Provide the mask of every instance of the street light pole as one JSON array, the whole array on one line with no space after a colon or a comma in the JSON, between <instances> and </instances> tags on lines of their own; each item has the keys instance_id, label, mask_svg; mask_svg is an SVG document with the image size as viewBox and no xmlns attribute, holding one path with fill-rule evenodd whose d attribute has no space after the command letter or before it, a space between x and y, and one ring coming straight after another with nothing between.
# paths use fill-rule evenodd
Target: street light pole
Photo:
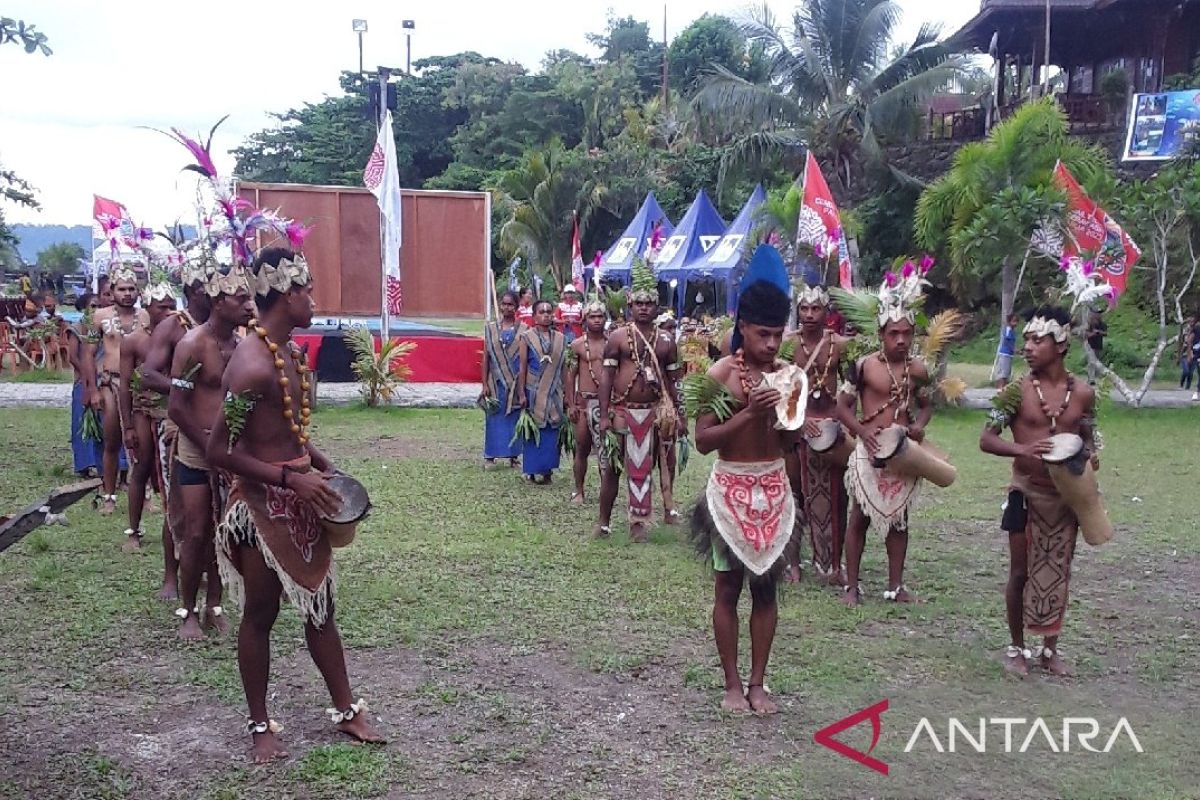
<instances>
[{"instance_id":1,"label":"street light pole","mask_svg":"<svg viewBox=\"0 0 1200 800\"><path fill-rule=\"evenodd\" d=\"M406 33L406 75L411 76L411 33L415 28L415 20L402 20L402 26Z\"/></svg>"},{"instance_id":2,"label":"street light pole","mask_svg":"<svg viewBox=\"0 0 1200 800\"><path fill-rule=\"evenodd\" d=\"M1051 0L1046 0L1045 11L1045 48L1043 61L1045 65L1045 73L1043 85L1043 96L1049 95L1050 77L1050 63L1051 15Z\"/></svg>"},{"instance_id":3,"label":"street light pole","mask_svg":"<svg viewBox=\"0 0 1200 800\"><path fill-rule=\"evenodd\" d=\"M367 19L354 19L352 22L352 29L357 35L358 39L359 61L359 74L361 75L364 69L363 58L363 35L368 29Z\"/></svg>"}]
</instances>

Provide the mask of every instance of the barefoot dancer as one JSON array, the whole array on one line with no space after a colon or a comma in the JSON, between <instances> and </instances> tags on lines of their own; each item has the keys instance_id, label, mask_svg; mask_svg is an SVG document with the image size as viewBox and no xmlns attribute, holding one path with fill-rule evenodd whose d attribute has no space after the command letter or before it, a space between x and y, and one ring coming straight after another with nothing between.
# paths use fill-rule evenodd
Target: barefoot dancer
<instances>
[{"instance_id":1,"label":"barefoot dancer","mask_svg":"<svg viewBox=\"0 0 1200 800\"><path fill-rule=\"evenodd\" d=\"M842 550L848 510L844 484L845 468L831 460L828 454L820 454L810 449L805 439L800 437L797 450L801 494L809 531L813 566L821 581L840 587L846 584L842 563ZM830 301L829 295L824 286L814 285L801 288L797 308L800 328L795 335L795 363L806 371L810 396L807 400L805 434L817 434L817 421L837 416L837 387L848 340L828 329L826 325ZM799 542L789 556L789 564L799 571Z\"/></svg>"},{"instance_id":2,"label":"barefoot dancer","mask_svg":"<svg viewBox=\"0 0 1200 800\"><path fill-rule=\"evenodd\" d=\"M507 290L499 299L500 319L487 325L484 334L484 348L482 358L482 391L480 400L485 412L485 432L484 451L485 465L494 467L496 458L508 458L511 467L517 467L521 451L519 440L514 442L516 423L525 399L518 393L519 359L520 341L527 328L516 319L517 294Z\"/></svg>"},{"instance_id":3,"label":"barefoot dancer","mask_svg":"<svg viewBox=\"0 0 1200 800\"><path fill-rule=\"evenodd\" d=\"M179 497L178 507L183 511L179 550L182 606L175 612L183 621L178 633L181 639L195 640L202 638L197 599L201 575L208 572L204 625L223 633L229 628L220 607L222 587L216 567L214 541L216 527L223 513L223 498L228 490L228 477L210 466L206 457L211 421L219 415L224 395L222 388L223 374L238 342L235 330L249 323L255 311L245 269L234 265L213 270L204 288L211 302L208 321L185 334L175 348L172 360L172 390L169 396L169 416L179 429L175 457L173 494Z\"/></svg>"},{"instance_id":4,"label":"barefoot dancer","mask_svg":"<svg viewBox=\"0 0 1200 800\"><path fill-rule=\"evenodd\" d=\"M1072 563L1079 526L1076 517L1058 491L1041 456L1052 450L1049 437L1063 432L1080 435L1096 469L1099 465L1095 442L1095 391L1066 370L1064 360L1069 349L1071 315L1065 308L1046 306L1036 309L1024 329L1023 354L1031 372L999 394L979 442L983 452L1013 459L1012 476L1001 527L1009 534L1010 572L1005 595L1011 642L1005 653L1004 666L1010 672L1024 677L1029 671L1025 660L1037 654L1043 667L1056 675L1070 674L1060 656L1058 640L1067 606ZM1025 648L1025 630L1044 636L1044 645L1031 651ZM1012 429L1012 444L1000 438L1005 427Z\"/></svg>"},{"instance_id":5,"label":"barefoot dancer","mask_svg":"<svg viewBox=\"0 0 1200 800\"><path fill-rule=\"evenodd\" d=\"M152 332L175 310L176 302L174 289L165 275L153 276L142 294L142 306L149 314L150 330L135 332L126 337L121 349L119 395L121 418L125 420L124 445L132 465L128 495L128 523L126 548L130 550L140 549L143 534L141 524L148 483L162 495L163 490L159 480L156 428L167 415L163 396L149 390L142 385L140 369L146 358Z\"/></svg>"},{"instance_id":6,"label":"barefoot dancer","mask_svg":"<svg viewBox=\"0 0 1200 800\"><path fill-rule=\"evenodd\" d=\"M534 303L534 328L525 330L520 340L519 361L518 394L525 399L526 405L539 431L538 438L525 440L522 445L522 469L527 479L537 484L546 485L551 484L552 472L559 467L559 428L565 423L563 375L567 349L565 336L551 327L553 319L553 304L547 300L540 300Z\"/></svg>"},{"instance_id":7,"label":"barefoot dancer","mask_svg":"<svg viewBox=\"0 0 1200 800\"><path fill-rule=\"evenodd\" d=\"M595 450L601 477L601 494L610 489L614 498L617 489L616 476L609 480L607 474L609 470L608 454L599 435L599 375L602 369L603 354L607 341L605 330L607 315L604 305L597 300L589 303L584 310L584 333L570 343L571 353L568 358L566 384L568 415L575 429L576 443L573 468L574 490L571 496L571 504L580 505L584 502L584 487L590 454Z\"/></svg>"},{"instance_id":8,"label":"barefoot dancer","mask_svg":"<svg viewBox=\"0 0 1200 800\"><path fill-rule=\"evenodd\" d=\"M326 481L334 469L330 459L308 441L310 407L308 369L291 335L294 328L310 326L314 309L311 278L304 258L279 247L260 252L253 266L259 317L256 327L239 345L225 373L225 412L217 414L207 453L211 463L235 475L226 515L218 533L218 555L222 575L232 597L243 599L243 615L238 640L238 660L250 714L247 730L253 736L253 761L260 763L288 755L267 710L271 631L278 614L281 596L286 596L302 615L307 647L333 699L332 718L339 730L362 741L383 741L367 720L365 701L355 701L348 681L344 651L334 616L335 575L331 547L317 515L336 512L342 502ZM231 420L238 434L230 434Z\"/></svg>"},{"instance_id":9,"label":"barefoot dancer","mask_svg":"<svg viewBox=\"0 0 1200 800\"><path fill-rule=\"evenodd\" d=\"M910 355L914 335L916 310L921 302L922 274L916 270L902 279L889 273L876 298L868 299L869 309L853 308L854 299L860 296L838 290L838 299L851 299L844 310L860 330L866 330L875 321L883 349L861 359L849 370L849 380L842 384L838 407L840 422L859 439L847 470L845 487L851 503L846 540L847 582L843 597L853 607L861 602L859 573L867 529L873 523L886 532L885 544L888 558L888 586L883 599L904 604L916 601L902 581L908 542L908 511L920 492L921 479L896 474L886 466L876 467L873 458L879 447L876 437L879 431L894 424L906 426L909 439L919 443L932 416L929 372L925 364ZM856 417L856 407L861 405L862 417Z\"/></svg>"},{"instance_id":10,"label":"barefoot dancer","mask_svg":"<svg viewBox=\"0 0 1200 800\"><path fill-rule=\"evenodd\" d=\"M599 434L602 442L610 429L623 438L623 468L627 477L630 535L634 542L644 542L653 511L652 480L660 439L673 437L678 430L687 431L675 383L683 376L676 344L672 338L658 331L653 322L657 313L657 283L652 273L643 264L635 263L633 292L630 297L632 321L614 330L610 335L605 349L599 395ZM678 521L669 473L660 473L663 492L664 521L671 525ZM602 535L609 535L613 501L602 491L598 532Z\"/></svg>"},{"instance_id":11,"label":"barefoot dancer","mask_svg":"<svg viewBox=\"0 0 1200 800\"><path fill-rule=\"evenodd\" d=\"M151 333L146 357L140 368L142 388L167 398L171 390L170 372L175 348L186 333L208 320L211 302L203 289L214 265L202 254L197 254L180 270L186 308L175 312ZM178 600L178 543L182 542L185 516L181 502L171 505L171 492L175 463L178 427L167 417L158 421L156 431L161 490L164 508L163 540L164 558L163 584L158 596L163 601Z\"/></svg>"},{"instance_id":12,"label":"barefoot dancer","mask_svg":"<svg viewBox=\"0 0 1200 800\"><path fill-rule=\"evenodd\" d=\"M122 340L129 334L149 328L149 319L146 311L135 308L138 293L136 273L124 263L116 262L111 270L109 283L112 288L114 305L95 311L94 320L100 339L99 343L84 339L81 366L85 369L84 384L87 394L85 404L100 412L102 419L104 443L100 513L107 516L115 512L123 428L117 395Z\"/></svg>"},{"instance_id":13,"label":"barefoot dancer","mask_svg":"<svg viewBox=\"0 0 1200 800\"><path fill-rule=\"evenodd\" d=\"M776 358L790 310L788 276L776 249L763 245L756 250L741 284L733 341L734 355L722 358L704 374L688 377L689 385L703 387L695 394L689 393L690 413L696 415L696 446L700 453L718 452L707 487L692 516L692 533L702 550L710 549L715 578L713 628L725 681L724 710L772 713L778 710L764 689L765 673L777 622L776 579L784 564L784 553L792 533L796 510L783 456L794 447L796 434L775 429L780 392L763 383L763 374L784 366ZM738 670L738 603L747 570L751 589L751 672L745 688Z\"/></svg>"}]
</instances>

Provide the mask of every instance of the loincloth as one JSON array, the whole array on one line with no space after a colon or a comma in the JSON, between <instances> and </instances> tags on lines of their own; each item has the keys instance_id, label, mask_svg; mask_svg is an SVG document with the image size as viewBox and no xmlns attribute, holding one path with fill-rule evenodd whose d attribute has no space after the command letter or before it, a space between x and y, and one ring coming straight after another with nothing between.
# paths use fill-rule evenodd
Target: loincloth
<instances>
[{"instance_id":1,"label":"loincloth","mask_svg":"<svg viewBox=\"0 0 1200 800\"><path fill-rule=\"evenodd\" d=\"M629 521L637 523L645 523L651 519L653 510L652 475L657 451L655 431L656 416L655 403L647 404L628 404L615 407L614 429L624 438L624 466L628 489Z\"/></svg>"},{"instance_id":2,"label":"loincloth","mask_svg":"<svg viewBox=\"0 0 1200 800\"><path fill-rule=\"evenodd\" d=\"M594 450L600 470L602 474L608 470L610 466L607 449L603 446L604 440L600 430L600 411L598 399L593 395L584 394L586 401L584 411Z\"/></svg>"},{"instance_id":3,"label":"loincloth","mask_svg":"<svg viewBox=\"0 0 1200 800\"><path fill-rule=\"evenodd\" d=\"M805 441L801 440L796 449L800 465L803 501L812 551L812 561L817 571L826 574L841 566L833 563L834 542L843 541L846 518L845 470L821 454L811 449Z\"/></svg>"},{"instance_id":4,"label":"loincloth","mask_svg":"<svg viewBox=\"0 0 1200 800\"><path fill-rule=\"evenodd\" d=\"M770 462L735 463L719 460L714 464L705 492L698 502L692 516L692 536L700 552L711 551L715 570L724 571L739 563L756 577L773 579L783 565L784 552L792 536L796 517L796 507L784 461L778 459Z\"/></svg>"},{"instance_id":5,"label":"loincloth","mask_svg":"<svg viewBox=\"0 0 1200 800\"><path fill-rule=\"evenodd\" d=\"M135 414L141 414L155 420L163 420L167 417L166 397L156 392L145 390L131 393L131 401L132 409Z\"/></svg>"},{"instance_id":6,"label":"loincloth","mask_svg":"<svg viewBox=\"0 0 1200 800\"><path fill-rule=\"evenodd\" d=\"M217 554L221 578L231 597L244 605L244 587L240 570L242 547L255 547L260 551L265 563L278 577L284 594L306 621L320 628L328 618L335 590L336 580L331 547L316 511L290 490L258 483L239 476L234 479L227 510L217 533ZM299 472L311 470L311 459L306 455L294 460L278 464Z\"/></svg>"},{"instance_id":7,"label":"loincloth","mask_svg":"<svg viewBox=\"0 0 1200 800\"><path fill-rule=\"evenodd\" d=\"M1059 636L1067 608L1072 562L1079 529L1076 516L1054 487L1042 487L1014 477L1009 505L1018 499L1024 504L1025 519L1023 528L1026 538L1026 579L1023 594L1023 616L1026 629L1033 633L1048 636Z\"/></svg>"},{"instance_id":8,"label":"loincloth","mask_svg":"<svg viewBox=\"0 0 1200 800\"><path fill-rule=\"evenodd\" d=\"M906 530L908 526L908 511L920 494L921 478L897 475L886 467L875 467L864 442L859 441L846 469L845 478L845 489L850 500L861 509L873 524L882 528L884 533L891 529Z\"/></svg>"},{"instance_id":9,"label":"loincloth","mask_svg":"<svg viewBox=\"0 0 1200 800\"><path fill-rule=\"evenodd\" d=\"M204 448L198 445L180 431L179 431L177 441L176 459L185 466L195 470L208 471L209 467Z\"/></svg>"},{"instance_id":10,"label":"loincloth","mask_svg":"<svg viewBox=\"0 0 1200 800\"><path fill-rule=\"evenodd\" d=\"M168 419L153 419L153 429L155 437L155 457L156 477L163 506L163 513L169 530L173 530L174 524L172 518L170 502L171 474L178 432L177 425Z\"/></svg>"}]
</instances>

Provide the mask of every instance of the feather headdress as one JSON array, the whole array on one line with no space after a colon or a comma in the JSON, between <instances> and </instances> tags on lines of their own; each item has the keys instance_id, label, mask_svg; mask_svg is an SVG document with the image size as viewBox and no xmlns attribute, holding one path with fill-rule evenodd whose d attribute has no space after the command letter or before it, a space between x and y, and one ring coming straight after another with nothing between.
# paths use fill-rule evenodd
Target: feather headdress
<instances>
[{"instance_id":1,"label":"feather headdress","mask_svg":"<svg viewBox=\"0 0 1200 800\"><path fill-rule=\"evenodd\" d=\"M1072 300L1069 310L1073 313L1076 308L1093 302L1102 298L1108 300L1110 304L1115 300L1116 293L1114 287L1104 280L1096 269L1094 261L1086 260L1077 256L1064 256L1060 262L1060 270L1064 275L1067 285L1060 291L1063 297L1071 296Z\"/></svg>"},{"instance_id":2,"label":"feather headdress","mask_svg":"<svg viewBox=\"0 0 1200 800\"><path fill-rule=\"evenodd\" d=\"M859 331L864 333L884 328L889 322L905 320L915 325L916 315L924 303L923 288L931 284L924 277L933 266L933 260L926 256L919 266L910 260L905 262L900 275L890 272L885 273L884 281L876 292L861 290L847 290L836 287L829 289L834 304Z\"/></svg>"}]
</instances>

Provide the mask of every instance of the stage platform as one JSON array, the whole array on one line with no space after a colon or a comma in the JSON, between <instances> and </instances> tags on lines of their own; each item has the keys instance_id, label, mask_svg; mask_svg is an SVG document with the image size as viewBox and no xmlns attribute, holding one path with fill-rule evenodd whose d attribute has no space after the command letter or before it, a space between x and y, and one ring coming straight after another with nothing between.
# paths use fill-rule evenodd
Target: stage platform
<instances>
[{"instance_id":1,"label":"stage platform","mask_svg":"<svg viewBox=\"0 0 1200 800\"><path fill-rule=\"evenodd\" d=\"M397 319L390 322L391 335L394 340L413 343L415 347L405 359L412 373L408 381L415 383L479 383L483 340L416 319ZM320 382L357 382L351 367L351 356L343 340L344 331L351 326L351 321L315 317L312 327L293 334L293 339L308 351L309 364L315 367ZM377 337L380 327L378 319L352 321L354 326L365 324Z\"/></svg>"}]
</instances>

